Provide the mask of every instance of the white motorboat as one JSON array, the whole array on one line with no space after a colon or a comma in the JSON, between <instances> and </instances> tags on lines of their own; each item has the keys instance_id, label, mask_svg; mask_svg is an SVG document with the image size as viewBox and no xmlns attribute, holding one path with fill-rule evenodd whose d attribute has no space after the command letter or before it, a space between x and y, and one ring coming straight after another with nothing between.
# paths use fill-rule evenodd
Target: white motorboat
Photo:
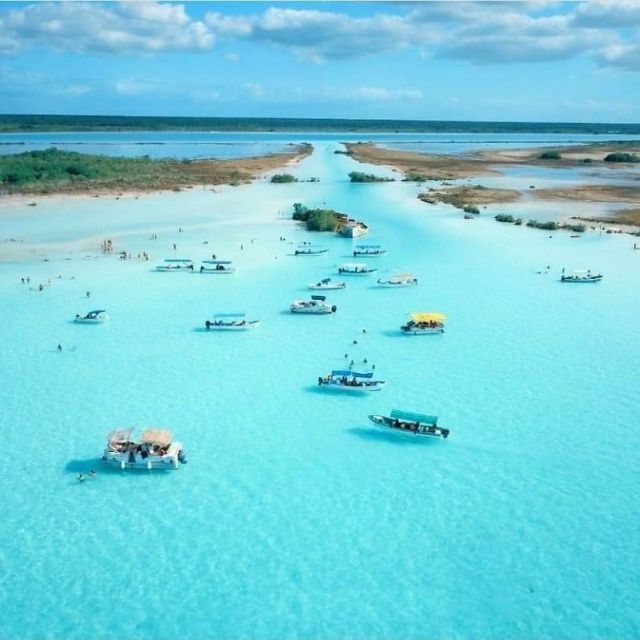
<instances>
[{"instance_id":1,"label":"white motorboat","mask_svg":"<svg viewBox=\"0 0 640 640\"><path fill-rule=\"evenodd\" d=\"M337 309L336 305L332 305L326 302L326 296L312 295L310 300L306 300L294 301L290 306L291 313L310 314L329 314L334 313Z\"/></svg>"},{"instance_id":2,"label":"white motorboat","mask_svg":"<svg viewBox=\"0 0 640 640\"><path fill-rule=\"evenodd\" d=\"M406 334L437 334L444 333L444 323L446 319L445 315L441 313L429 312L420 312L411 314L410 318L405 325L401 325L401 331Z\"/></svg>"},{"instance_id":3,"label":"white motorboat","mask_svg":"<svg viewBox=\"0 0 640 640\"><path fill-rule=\"evenodd\" d=\"M388 251L379 245L357 245L353 251L353 257L377 257L384 256Z\"/></svg>"},{"instance_id":4,"label":"white motorboat","mask_svg":"<svg viewBox=\"0 0 640 640\"><path fill-rule=\"evenodd\" d=\"M348 218L340 226L337 231L338 234L344 237L353 238L359 237L368 233L370 228L363 222Z\"/></svg>"},{"instance_id":5,"label":"white motorboat","mask_svg":"<svg viewBox=\"0 0 640 640\"><path fill-rule=\"evenodd\" d=\"M220 275L230 274L234 273L236 269L232 265L232 261L210 260L203 260L199 270L200 273Z\"/></svg>"},{"instance_id":6,"label":"white motorboat","mask_svg":"<svg viewBox=\"0 0 640 640\"><path fill-rule=\"evenodd\" d=\"M108 317L105 310L94 310L89 312L84 316L77 314L74 319L74 322L79 323L93 324L97 324L102 323L108 320Z\"/></svg>"},{"instance_id":7,"label":"white motorboat","mask_svg":"<svg viewBox=\"0 0 640 640\"><path fill-rule=\"evenodd\" d=\"M206 320L205 325L207 330L241 331L255 328L260 324L260 320L246 320L246 314L242 313L220 313L214 315L214 320L212 321Z\"/></svg>"},{"instance_id":8,"label":"white motorboat","mask_svg":"<svg viewBox=\"0 0 640 640\"><path fill-rule=\"evenodd\" d=\"M133 428L112 430L107 437L107 444L101 460L105 464L123 469L162 469L166 470L175 469L187 462L181 443L173 440L172 432L165 429L148 429L143 432L139 441L132 440Z\"/></svg>"},{"instance_id":9,"label":"white motorboat","mask_svg":"<svg viewBox=\"0 0 640 640\"><path fill-rule=\"evenodd\" d=\"M328 253L328 249L324 247L307 244L300 244L295 250L293 255L298 256L314 256L323 255Z\"/></svg>"},{"instance_id":10,"label":"white motorboat","mask_svg":"<svg viewBox=\"0 0 640 640\"><path fill-rule=\"evenodd\" d=\"M369 419L375 424L385 429L412 436L425 437L438 437L447 438L451 430L437 425L438 417L434 416L398 410L395 409L391 411L390 416L376 415L368 415Z\"/></svg>"},{"instance_id":11,"label":"white motorboat","mask_svg":"<svg viewBox=\"0 0 640 640\"><path fill-rule=\"evenodd\" d=\"M164 272L179 271L193 271L194 267L193 262L189 259L165 259L164 264L156 266L156 270Z\"/></svg>"},{"instance_id":12,"label":"white motorboat","mask_svg":"<svg viewBox=\"0 0 640 640\"><path fill-rule=\"evenodd\" d=\"M347 288L345 282L338 282L334 281L330 278L325 278L317 283L308 285L308 288L314 290L334 290Z\"/></svg>"},{"instance_id":13,"label":"white motorboat","mask_svg":"<svg viewBox=\"0 0 640 640\"><path fill-rule=\"evenodd\" d=\"M560 281L566 283L593 283L601 281L604 275L594 273L587 269L581 270L575 270L569 274L565 274L565 269L563 268Z\"/></svg>"},{"instance_id":14,"label":"white motorboat","mask_svg":"<svg viewBox=\"0 0 640 640\"><path fill-rule=\"evenodd\" d=\"M377 282L381 287L394 288L400 288L412 286L416 286L418 282L417 278L411 273L395 273L388 276L379 278Z\"/></svg>"},{"instance_id":15,"label":"white motorboat","mask_svg":"<svg viewBox=\"0 0 640 640\"><path fill-rule=\"evenodd\" d=\"M369 267L369 265L365 263L345 263L338 268L338 273L344 275L352 275L363 276L368 275L377 271L378 269Z\"/></svg>"},{"instance_id":16,"label":"white motorboat","mask_svg":"<svg viewBox=\"0 0 640 640\"><path fill-rule=\"evenodd\" d=\"M382 380L373 380L373 372L359 372L348 370L334 370L329 375L322 377L318 377L318 385L328 390L337 390L352 393L357 393L375 391L382 389L386 382Z\"/></svg>"}]
</instances>

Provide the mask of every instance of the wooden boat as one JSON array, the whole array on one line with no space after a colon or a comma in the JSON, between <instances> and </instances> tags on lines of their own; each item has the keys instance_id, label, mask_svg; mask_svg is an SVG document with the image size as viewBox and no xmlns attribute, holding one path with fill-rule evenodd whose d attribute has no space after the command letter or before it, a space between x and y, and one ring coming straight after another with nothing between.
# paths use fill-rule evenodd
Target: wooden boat
<instances>
[{"instance_id":1,"label":"wooden boat","mask_svg":"<svg viewBox=\"0 0 640 640\"><path fill-rule=\"evenodd\" d=\"M388 251L379 245L356 245L356 246L353 252L353 257L377 257L385 255Z\"/></svg>"},{"instance_id":2,"label":"wooden boat","mask_svg":"<svg viewBox=\"0 0 640 640\"><path fill-rule=\"evenodd\" d=\"M417 312L411 314L410 318L405 325L400 326L401 331L406 334L435 334L444 333L444 322L447 318L444 314L432 312Z\"/></svg>"},{"instance_id":3,"label":"wooden boat","mask_svg":"<svg viewBox=\"0 0 640 640\"><path fill-rule=\"evenodd\" d=\"M338 273L344 275L352 275L363 276L368 275L377 271L378 269L369 267L369 265L365 263L345 263L338 268Z\"/></svg>"},{"instance_id":4,"label":"wooden boat","mask_svg":"<svg viewBox=\"0 0 640 640\"><path fill-rule=\"evenodd\" d=\"M381 427L395 432L418 437L438 437L447 438L451 430L436 425L439 417L430 415L422 414L394 409L391 411L390 416L376 415L368 415L369 419L375 424Z\"/></svg>"},{"instance_id":5,"label":"wooden boat","mask_svg":"<svg viewBox=\"0 0 640 640\"><path fill-rule=\"evenodd\" d=\"M240 331L256 328L260 324L260 320L246 320L246 314L242 313L219 313L214 315L214 319L213 322L208 320L204 323L207 330Z\"/></svg>"},{"instance_id":6,"label":"wooden boat","mask_svg":"<svg viewBox=\"0 0 640 640\"><path fill-rule=\"evenodd\" d=\"M372 380L373 372L359 372L348 370L334 370L329 375L322 377L318 377L318 385L329 390L337 390L352 393L360 393L380 390L387 383L382 380Z\"/></svg>"},{"instance_id":7,"label":"wooden boat","mask_svg":"<svg viewBox=\"0 0 640 640\"><path fill-rule=\"evenodd\" d=\"M328 253L328 248L312 245L304 244L298 246L295 250L293 255L298 256L315 256L322 255Z\"/></svg>"}]
</instances>

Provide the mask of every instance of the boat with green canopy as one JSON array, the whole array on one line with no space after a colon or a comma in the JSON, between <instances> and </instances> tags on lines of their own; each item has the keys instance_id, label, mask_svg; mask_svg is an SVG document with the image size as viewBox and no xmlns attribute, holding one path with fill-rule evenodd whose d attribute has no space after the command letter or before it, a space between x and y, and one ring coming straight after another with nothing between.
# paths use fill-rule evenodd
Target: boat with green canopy
<instances>
[{"instance_id":1,"label":"boat with green canopy","mask_svg":"<svg viewBox=\"0 0 640 640\"><path fill-rule=\"evenodd\" d=\"M447 438L450 432L449 429L438 426L438 417L431 415L393 409L389 416L377 415L369 415L369 419L375 424L383 428L406 434L413 436L426 437L438 437Z\"/></svg>"}]
</instances>

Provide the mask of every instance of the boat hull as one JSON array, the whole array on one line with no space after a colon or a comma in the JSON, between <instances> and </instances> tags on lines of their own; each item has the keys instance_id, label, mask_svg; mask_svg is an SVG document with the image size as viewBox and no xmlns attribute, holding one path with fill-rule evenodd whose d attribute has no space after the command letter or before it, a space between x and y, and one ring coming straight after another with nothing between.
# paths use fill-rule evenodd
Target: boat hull
<instances>
[{"instance_id":1,"label":"boat hull","mask_svg":"<svg viewBox=\"0 0 640 640\"><path fill-rule=\"evenodd\" d=\"M308 289L315 290L331 290L346 289L346 283L337 283L333 285L320 286L313 284L308 284Z\"/></svg>"},{"instance_id":2,"label":"boat hull","mask_svg":"<svg viewBox=\"0 0 640 640\"><path fill-rule=\"evenodd\" d=\"M106 322L108 318L94 319L78 318L74 318L74 322L76 323L83 324L102 324Z\"/></svg>"},{"instance_id":3,"label":"boat hull","mask_svg":"<svg viewBox=\"0 0 640 640\"><path fill-rule=\"evenodd\" d=\"M421 425L414 430L407 428L401 428L393 425L393 420L385 416L377 415L368 415L369 419L375 424L386 431L396 433L405 436L423 438L432 438L436 437L447 438L449 434L449 430L433 425Z\"/></svg>"},{"instance_id":4,"label":"boat hull","mask_svg":"<svg viewBox=\"0 0 640 640\"><path fill-rule=\"evenodd\" d=\"M221 269L217 269L201 268L198 272L203 274L222 275L226 275L235 273L235 268Z\"/></svg>"},{"instance_id":5,"label":"boat hull","mask_svg":"<svg viewBox=\"0 0 640 640\"><path fill-rule=\"evenodd\" d=\"M248 321L243 324L215 324L215 322L206 321L205 325L207 330L218 331L243 331L256 328L260 323L260 319L255 321Z\"/></svg>"},{"instance_id":6,"label":"boat hull","mask_svg":"<svg viewBox=\"0 0 640 640\"><path fill-rule=\"evenodd\" d=\"M102 464L123 470L127 469L156 470L176 470L184 461L181 443L174 441L165 455L161 456L148 454L145 458L138 452L134 454L127 452L121 452L111 451L106 448L101 459Z\"/></svg>"},{"instance_id":7,"label":"boat hull","mask_svg":"<svg viewBox=\"0 0 640 640\"><path fill-rule=\"evenodd\" d=\"M362 394L381 390L387 382L381 381L376 381L375 384L367 385L355 385L355 386L336 383L336 382L319 382L319 386L324 390L334 392L352 394Z\"/></svg>"}]
</instances>

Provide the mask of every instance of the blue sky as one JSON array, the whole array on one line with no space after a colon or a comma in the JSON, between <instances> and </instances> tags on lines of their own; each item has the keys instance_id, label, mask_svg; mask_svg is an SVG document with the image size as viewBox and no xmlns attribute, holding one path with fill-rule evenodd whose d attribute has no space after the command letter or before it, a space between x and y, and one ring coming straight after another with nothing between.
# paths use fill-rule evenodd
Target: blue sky
<instances>
[{"instance_id":1,"label":"blue sky","mask_svg":"<svg viewBox=\"0 0 640 640\"><path fill-rule=\"evenodd\" d=\"M49 2L0 4L0 113L34 113L268 117L295 117L616 122L640 122L640 0L590 0L586 2L529 1L427 2Z\"/></svg>"}]
</instances>

